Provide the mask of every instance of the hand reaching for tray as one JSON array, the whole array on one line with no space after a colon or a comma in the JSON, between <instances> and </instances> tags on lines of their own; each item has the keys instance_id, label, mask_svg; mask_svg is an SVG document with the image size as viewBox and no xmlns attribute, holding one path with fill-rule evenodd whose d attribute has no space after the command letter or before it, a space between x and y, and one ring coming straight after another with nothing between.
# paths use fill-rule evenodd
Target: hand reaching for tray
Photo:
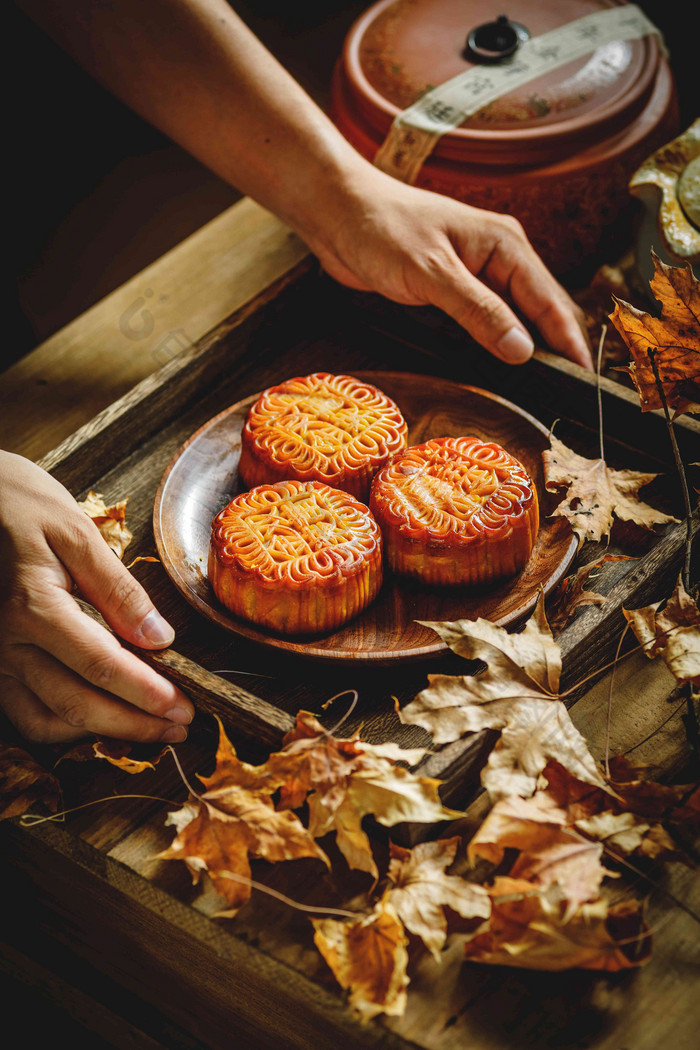
<instances>
[{"instance_id":1,"label":"hand reaching for tray","mask_svg":"<svg viewBox=\"0 0 700 1050\"><path fill-rule=\"evenodd\" d=\"M153 606L147 594L116 557L93 524L62 485L36 465L16 455L0 452L0 707L25 737L40 743L55 743L78 739L91 733L142 742L183 741L194 712L190 701L176 687L120 645L116 636L84 614L70 595L74 586L95 606L118 635L133 644L152 650L170 645L175 633Z\"/></svg>"},{"instance_id":2,"label":"hand reaching for tray","mask_svg":"<svg viewBox=\"0 0 700 1050\"><path fill-rule=\"evenodd\" d=\"M234 186L277 214L304 239L332 277L354 288L378 292L400 303L438 306L450 315L487 349L509 363L520 363L531 357L535 343L516 311L536 328L551 349L585 367L593 367L580 310L542 263L515 220L401 183L374 168L345 139L313 101L272 56L224 0L150 0L146 19L142 0L117 0L109 5L93 0L73 0L70 19L61 0L22 0L27 11L81 63L126 102Z\"/></svg>"},{"instance_id":3,"label":"hand reaching for tray","mask_svg":"<svg viewBox=\"0 0 700 1050\"><path fill-rule=\"evenodd\" d=\"M445 311L495 356L513 365L529 360L535 347L532 337L514 311L514 306L539 329L542 338L552 349L591 370L592 360L582 312L551 274L530 244L520 223L512 217L485 211L428 191L405 185L369 166L359 171L330 234L306 239L328 273L349 287L381 293L392 300L409 305L434 305Z\"/></svg>"}]
</instances>

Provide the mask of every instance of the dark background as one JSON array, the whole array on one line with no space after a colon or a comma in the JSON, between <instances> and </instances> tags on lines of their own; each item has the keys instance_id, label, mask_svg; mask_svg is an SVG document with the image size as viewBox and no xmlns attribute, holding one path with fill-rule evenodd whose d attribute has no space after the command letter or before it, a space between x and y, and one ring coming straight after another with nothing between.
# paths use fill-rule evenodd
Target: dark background
<instances>
[{"instance_id":1,"label":"dark background","mask_svg":"<svg viewBox=\"0 0 700 1050\"><path fill-rule=\"evenodd\" d=\"M9 227L17 232L12 238L10 329L0 351L0 368L7 366L240 198L238 193L103 89L39 29L18 6L5 8L10 24L6 36L16 72L8 107L10 120L6 145L15 193L8 201ZM296 0L236 0L233 6L264 43L322 106L327 105L332 68L352 21L369 6L368 0ZM679 0L643 0L639 5L664 32L678 89L683 129L698 115L695 29L689 27Z\"/></svg>"}]
</instances>

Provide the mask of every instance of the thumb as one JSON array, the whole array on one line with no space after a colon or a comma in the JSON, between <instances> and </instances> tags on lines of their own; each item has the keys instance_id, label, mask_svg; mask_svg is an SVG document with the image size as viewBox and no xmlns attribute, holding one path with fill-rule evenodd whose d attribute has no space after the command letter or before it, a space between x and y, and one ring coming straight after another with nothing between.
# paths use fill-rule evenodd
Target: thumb
<instances>
[{"instance_id":1,"label":"thumb","mask_svg":"<svg viewBox=\"0 0 700 1050\"><path fill-rule=\"evenodd\" d=\"M498 358L510 364L519 364L529 360L534 350L533 339L515 314L500 297L477 278L455 257L454 264L444 269L440 274L431 280L428 289L430 302L448 314L483 346Z\"/></svg>"},{"instance_id":2,"label":"thumb","mask_svg":"<svg viewBox=\"0 0 700 1050\"><path fill-rule=\"evenodd\" d=\"M77 527L78 537L76 542L74 530L72 540L63 537L63 542L55 547L55 552L86 599L95 606L113 630L126 641L141 647L154 649L167 647L174 639L175 631L156 609L145 590L134 578L104 541L97 528L88 518L83 515L84 521L73 521L72 525Z\"/></svg>"}]
</instances>

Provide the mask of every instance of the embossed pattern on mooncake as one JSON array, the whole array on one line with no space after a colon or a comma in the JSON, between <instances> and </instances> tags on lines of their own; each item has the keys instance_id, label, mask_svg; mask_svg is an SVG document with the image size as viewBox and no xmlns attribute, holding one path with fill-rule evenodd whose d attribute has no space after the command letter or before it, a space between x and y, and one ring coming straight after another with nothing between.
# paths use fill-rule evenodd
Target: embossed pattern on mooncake
<instances>
[{"instance_id":1,"label":"embossed pattern on mooncake","mask_svg":"<svg viewBox=\"0 0 700 1050\"><path fill-rule=\"evenodd\" d=\"M394 571L434 584L484 584L513 575L526 565L540 525L536 487L524 467L500 445L473 437L439 438L408 449L377 473L372 486L370 506L382 531L388 563Z\"/></svg>"},{"instance_id":2,"label":"embossed pattern on mooncake","mask_svg":"<svg viewBox=\"0 0 700 1050\"><path fill-rule=\"evenodd\" d=\"M346 493L320 483L292 480L269 485L261 485L235 498L213 519L208 574L217 598L234 613L266 627L288 634L328 632L360 613L375 597L382 583L382 544L380 530L368 508Z\"/></svg>"},{"instance_id":3,"label":"embossed pattern on mooncake","mask_svg":"<svg viewBox=\"0 0 700 1050\"><path fill-rule=\"evenodd\" d=\"M375 386L346 375L315 374L294 378L264 391L250 410L243 429L239 475L247 487L288 479L315 480L348 492L364 502L368 499L372 477L392 456L407 446L407 426L397 405Z\"/></svg>"}]
</instances>

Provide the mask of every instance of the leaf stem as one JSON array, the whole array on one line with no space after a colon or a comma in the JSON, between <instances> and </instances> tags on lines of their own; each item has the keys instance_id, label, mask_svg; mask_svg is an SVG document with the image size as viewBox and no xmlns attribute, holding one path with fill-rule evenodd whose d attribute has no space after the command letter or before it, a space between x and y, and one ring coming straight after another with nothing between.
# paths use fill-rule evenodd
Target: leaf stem
<instances>
[{"instance_id":1,"label":"leaf stem","mask_svg":"<svg viewBox=\"0 0 700 1050\"><path fill-rule=\"evenodd\" d=\"M686 532L685 555L682 573L684 587L687 592L691 594L690 577L690 571L692 544L692 510L688 485L684 467L676 439L666 396L660 376L654 348L648 346L647 353L661 401L677 468L681 482L685 506L686 522Z\"/></svg>"},{"instance_id":2,"label":"leaf stem","mask_svg":"<svg viewBox=\"0 0 700 1050\"><path fill-rule=\"evenodd\" d=\"M299 903L272 888L247 877L224 870L216 872L217 877L223 877L246 885L275 898L297 910L309 913L333 915L355 919L362 917L363 913L353 912L343 909L318 906L310 906Z\"/></svg>"},{"instance_id":3,"label":"leaf stem","mask_svg":"<svg viewBox=\"0 0 700 1050\"><path fill-rule=\"evenodd\" d=\"M607 325L603 324L601 330L601 334L599 342L596 375L597 398L599 426L599 436L600 456L601 460L605 460L604 449L603 416L602 411L601 370L603 347L607 331Z\"/></svg>"},{"instance_id":4,"label":"leaf stem","mask_svg":"<svg viewBox=\"0 0 700 1050\"><path fill-rule=\"evenodd\" d=\"M168 745L167 750L171 752L174 761L177 769L183 782L193 797L200 801L204 801L200 793L195 790L190 783L187 778L177 755L173 747Z\"/></svg>"},{"instance_id":5,"label":"leaf stem","mask_svg":"<svg viewBox=\"0 0 700 1050\"><path fill-rule=\"evenodd\" d=\"M328 708L335 700L347 693L351 694L353 698L350 707L337 723L330 729L325 731L326 736L333 736L337 731L349 717L358 702L359 696L357 690L349 688L336 694L323 704L324 709Z\"/></svg>"},{"instance_id":6,"label":"leaf stem","mask_svg":"<svg viewBox=\"0 0 700 1050\"><path fill-rule=\"evenodd\" d=\"M20 826L29 827L50 821L61 821L65 816L94 805L121 799L138 799L163 802L173 806L179 804L169 799L141 794L120 794L89 801L80 805L47 816L28 813L23 814L19 819Z\"/></svg>"}]
</instances>

